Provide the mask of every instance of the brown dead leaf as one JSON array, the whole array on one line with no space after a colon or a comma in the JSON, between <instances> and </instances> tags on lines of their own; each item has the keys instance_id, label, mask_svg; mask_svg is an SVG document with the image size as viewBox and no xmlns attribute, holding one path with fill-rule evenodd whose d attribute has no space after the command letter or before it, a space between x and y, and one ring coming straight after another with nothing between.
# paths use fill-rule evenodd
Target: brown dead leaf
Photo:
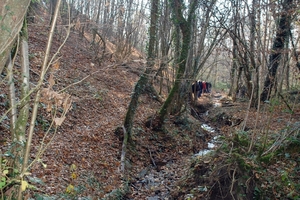
<instances>
[{"instance_id":1,"label":"brown dead leaf","mask_svg":"<svg viewBox=\"0 0 300 200\"><path fill-rule=\"evenodd\" d=\"M115 188L113 186L109 185L107 185L104 190L105 190L106 194L107 193L113 190Z\"/></svg>"},{"instance_id":2,"label":"brown dead leaf","mask_svg":"<svg viewBox=\"0 0 300 200\"><path fill-rule=\"evenodd\" d=\"M57 71L59 69L60 65L60 63L59 62L55 62L53 65L52 69L53 71Z\"/></svg>"},{"instance_id":3,"label":"brown dead leaf","mask_svg":"<svg viewBox=\"0 0 300 200\"><path fill-rule=\"evenodd\" d=\"M52 87L55 83L53 76L53 74L51 73L48 81L50 85L49 84L49 88L53 88Z\"/></svg>"},{"instance_id":4,"label":"brown dead leaf","mask_svg":"<svg viewBox=\"0 0 300 200\"><path fill-rule=\"evenodd\" d=\"M60 118L54 118L54 123L55 121L56 126L60 126L62 124L66 117L64 116Z\"/></svg>"},{"instance_id":5,"label":"brown dead leaf","mask_svg":"<svg viewBox=\"0 0 300 200\"><path fill-rule=\"evenodd\" d=\"M72 101L70 99L70 95L66 94L66 97L64 102L63 105L64 110L67 111L70 109Z\"/></svg>"},{"instance_id":6,"label":"brown dead leaf","mask_svg":"<svg viewBox=\"0 0 300 200\"><path fill-rule=\"evenodd\" d=\"M46 112L47 110L47 112L51 112L52 108L52 104L47 104Z\"/></svg>"}]
</instances>

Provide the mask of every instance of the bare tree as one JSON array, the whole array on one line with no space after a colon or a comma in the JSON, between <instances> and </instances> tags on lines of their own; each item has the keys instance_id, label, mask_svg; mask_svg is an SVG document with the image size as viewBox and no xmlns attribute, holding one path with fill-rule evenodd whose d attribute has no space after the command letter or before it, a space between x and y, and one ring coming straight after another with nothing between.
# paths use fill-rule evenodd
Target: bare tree
<instances>
[{"instance_id":1,"label":"bare tree","mask_svg":"<svg viewBox=\"0 0 300 200\"><path fill-rule=\"evenodd\" d=\"M190 2L188 14L187 19L184 18L183 13L183 2L177 0L171 1L171 5L174 17L175 23L177 23L180 28L182 36L182 42L179 59L177 63L178 69L176 75L175 82L166 100L161 108L159 112L159 122L158 126L162 125L166 117L169 112L178 112L182 108L183 102L183 98L180 98L180 88L181 82L184 77L184 74L188 55L188 51L191 39L192 20L194 17L195 12L197 8L198 2L197 0L194 0Z\"/></svg>"},{"instance_id":2,"label":"bare tree","mask_svg":"<svg viewBox=\"0 0 300 200\"><path fill-rule=\"evenodd\" d=\"M157 29L156 25L157 21L157 16L158 10L159 0L152 0L151 3L151 19L149 35L149 43L148 54L146 70L145 71L141 76L137 83L136 83L126 115L124 122L124 136L122 148L121 163L121 171L124 171L125 167L125 157L126 147L128 139L130 139L131 135L131 132L135 113L138 106L138 100L140 95L143 91L145 88L148 81L148 76L152 70L152 69L154 65L154 54L153 56L154 50L155 38Z\"/></svg>"},{"instance_id":3,"label":"bare tree","mask_svg":"<svg viewBox=\"0 0 300 200\"><path fill-rule=\"evenodd\" d=\"M170 8L168 3L167 0L164 0L160 10L161 14L160 13L159 23L159 27L158 38L160 38L156 41L159 43L159 49L157 53L159 65L159 67L154 77L154 79L158 79L160 84L159 85L159 94L162 94L163 84L165 79L167 84L169 81L168 76L164 76L164 72L167 72L167 69L170 61L173 60L170 56L170 49L172 41L171 34L172 26L170 16Z\"/></svg>"},{"instance_id":4,"label":"bare tree","mask_svg":"<svg viewBox=\"0 0 300 200\"><path fill-rule=\"evenodd\" d=\"M268 70L268 74L264 83L264 87L263 91L261 95L261 100L264 101L269 99L276 80L276 74L284 49L285 43L289 36L289 32L291 24L291 9L294 5L294 1L292 0L284 0L284 2L282 2L282 8L276 32L276 35L274 39L270 55L269 56Z\"/></svg>"}]
</instances>

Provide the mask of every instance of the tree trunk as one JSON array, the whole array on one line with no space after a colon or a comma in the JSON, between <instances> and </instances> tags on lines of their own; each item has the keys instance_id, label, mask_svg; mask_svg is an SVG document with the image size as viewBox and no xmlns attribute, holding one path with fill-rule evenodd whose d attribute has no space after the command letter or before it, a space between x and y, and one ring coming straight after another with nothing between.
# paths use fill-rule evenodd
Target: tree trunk
<instances>
[{"instance_id":1,"label":"tree trunk","mask_svg":"<svg viewBox=\"0 0 300 200\"><path fill-rule=\"evenodd\" d=\"M21 91L21 107L17 120L15 129L15 133L17 141L21 144L25 144L25 135L26 127L29 115L29 104L30 98L28 94L29 94L29 59L28 42L27 25L25 22L24 24L21 35L21 43L20 48L21 46L22 63L21 68L22 72L21 76L22 80Z\"/></svg>"},{"instance_id":2,"label":"tree trunk","mask_svg":"<svg viewBox=\"0 0 300 200\"><path fill-rule=\"evenodd\" d=\"M50 0L49 4L50 2L50 24L51 26L54 17L55 9L57 2L57 0Z\"/></svg>"},{"instance_id":3,"label":"tree trunk","mask_svg":"<svg viewBox=\"0 0 300 200\"><path fill-rule=\"evenodd\" d=\"M0 37L0 73L2 73L3 69L8 58L10 54L11 49L15 41L16 37L19 33L23 25L23 21L30 3L30 0L2 0L0 4L0 10L2 17L0 21L1 32ZM12 13L14 14L9 14Z\"/></svg>"},{"instance_id":4,"label":"tree trunk","mask_svg":"<svg viewBox=\"0 0 300 200\"><path fill-rule=\"evenodd\" d=\"M247 73L245 73L247 82L248 93L249 99L251 100L250 104L253 108L257 103L257 100L259 96L259 86L257 81L255 81L258 76L253 76L253 72L258 72L258 67L256 63L255 49L256 35L256 25L257 27L256 20L256 19L257 0L252 0L252 6L250 16L250 52L249 56L250 62L250 68L247 68ZM253 89L253 93L252 95L252 91Z\"/></svg>"},{"instance_id":5,"label":"tree trunk","mask_svg":"<svg viewBox=\"0 0 300 200\"><path fill-rule=\"evenodd\" d=\"M10 123L11 127L10 128L12 135L12 139L15 140L15 127L17 119L17 111L15 87L14 81L13 70L14 63L14 59L10 58L12 57L10 55L8 60L7 67L7 73L9 85L9 104L11 108L10 115L11 113L11 118ZM16 52L15 54L17 54Z\"/></svg>"},{"instance_id":6,"label":"tree trunk","mask_svg":"<svg viewBox=\"0 0 300 200\"><path fill-rule=\"evenodd\" d=\"M234 100L236 97L236 86L235 88L237 78L237 66L238 62L237 51L237 44L236 40L233 35L232 37L233 41L232 52L232 65L230 73L230 79L231 85L228 94L228 96L231 96Z\"/></svg>"},{"instance_id":7,"label":"tree trunk","mask_svg":"<svg viewBox=\"0 0 300 200\"><path fill-rule=\"evenodd\" d=\"M270 50L271 54L269 56L268 73L266 79L264 83L264 88L261 95L261 100L264 101L269 100L272 90L275 84L276 75L277 69L278 69L282 54L284 49L285 43L289 35L289 33L291 22L291 15L289 9L290 9L292 4L293 4L293 0L285 0L282 4L283 8L281 14L275 37L271 51Z\"/></svg>"},{"instance_id":8,"label":"tree trunk","mask_svg":"<svg viewBox=\"0 0 300 200\"><path fill-rule=\"evenodd\" d=\"M127 111L124 123L125 130L128 135L128 139L130 139L131 135L132 126L134 118L135 113L138 106L138 100L140 95L144 90L148 81L148 74L151 72L154 65L154 45L155 45L157 26L156 28L157 18L159 0L152 0L151 5L151 16L149 41L148 56L147 65L145 73L143 73L138 81L135 86L133 94L128 108Z\"/></svg>"},{"instance_id":9,"label":"tree trunk","mask_svg":"<svg viewBox=\"0 0 300 200\"><path fill-rule=\"evenodd\" d=\"M28 169L28 160L29 160L31 144L33 136L36 120L38 109L41 92L39 89L36 94L32 111L32 115L29 129L28 138L26 143L26 147L23 160L21 173L20 177L21 181L21 185L19 188L18 196L18 200L22 199L23 188L23 184L28 183L24 180L24 176L25 176ZM40 78L37 85L37 89L41 87L43 83L47 69L48 64L48 59L50 55L50 51L56 23L61 2L61 0L57 0L57 3L52 22L50 32L48 39L45 55L42 67L41 72Z\"/></svg>"},{"instance_id":10,"label":"tree trunk","mask_svg":"<svg viewBox=\"0 0 300 200\"><path fill-rule=\"evenodd\" d=\"M298 69L299 71L300 69L300 65L299 56L299 52L297 52L297 48L295 44L294 44L292 32L293 31L289 30L290 40L293 48L292 49L293 56L296 62L296 66Z\"/></svg>"},{"instance_id":11,"label":"tree trunk","mask_svg":"<svg viewBox=\"0 0 300 200\"><path fill-rule=\"evenodd\" d=\"M21 85L21 91L20 110L17 116L16 105L11 105L15 107L12 110L15 112L14 117L16 120L12 120L14 124L12 127L15 129L11 132L15 135L13 135L13 140L15 144L13 148L14 159L12 165L13 168L21 171L22 162L21 162L23 158L26 141L25 135L26 133L26 128L28 120L29 114L29 103L30 99L29 92L29 70L28 47L27 25L28 24L24 23L21 34L20 46L21 48L21 80L22 84Z\"/></svg>"},{"instance_id":12,"label":"tree trunk","mask_svg":"<svg viewBox=\"0 0 300 200\"><path fill-rule=\"evenodd\" d=\"M99 1L97 14L96 19L96 23L99 24L100 24L100 14L102 10L101 9L101 5L102 1ZM106 20L107 8L106 10L107 6L105 5L106 3L106 1L104 1L105 8L104 15L103 23L105 26L106 22L107 18Z\"/></svg>"},{"instance_id":13,"label":"tree trunk","mask_svg":"<svg viewBox=\"0 0 300 200\"><path fill-rule=\"evenodd\" d=\"M178 66L178 70L175 78L175 82L173 87L170 92L165 102L161 108L159 112L159 126L162 125L167 115L172 109L172 113L180 111L182 107L183 103L183 99L180 98L180 91L181 81L183 77L185 71L189 48L191 37L191 23L194 16L195 11L197 7L197 0L193 0L190 4L190 8L187 21L183 16L182 9L184 4L179 0L174 0L171 5L175 17L174 22L179 24L182 35L182 43L180 53L179 62L177 62Z\"/></svg>"}]
</instances>

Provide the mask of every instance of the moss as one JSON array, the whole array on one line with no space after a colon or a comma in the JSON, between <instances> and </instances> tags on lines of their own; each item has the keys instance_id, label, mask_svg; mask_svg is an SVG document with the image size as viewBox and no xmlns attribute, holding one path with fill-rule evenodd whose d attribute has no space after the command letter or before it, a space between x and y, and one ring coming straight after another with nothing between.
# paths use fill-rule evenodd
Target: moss
<instances>
[{"instance_id":1,"label":"moss","mask_svg":"<svg viewBox=\"0 0 300 200\"><path fill-rule=\"evenodd\" d=\"M247 170L248 171L252 169L252 166L248 164L247 164L242 155L241 155L237 153L234 153L232 154L234 159L237 163L239 167L243 170Z\"/></svg>"},{"instance_id":2,"label":"moss","mask_svg":"<svg viewBox=\"0 0 300 200\"><path fill-rule=\"evenodd\" d=\"M259 160L261 162L265 163L266 164L270 164L274 156L274 153L271 153L260 157Z\"/></svg>"},{"instance_id":3,"label":"moss","mask_svg":"<svg viewBox=\"0 0 300 200\"><path fill-rule=\"evenodd\" d=\"M244 133L239 133L235 134L234 138L233 142L234 141L235 146L239 147L243 146L244 147L248 147L250 144L250 138L249 140L248 136L246 132L242 132Z\"/></svg>"}]
</instances>

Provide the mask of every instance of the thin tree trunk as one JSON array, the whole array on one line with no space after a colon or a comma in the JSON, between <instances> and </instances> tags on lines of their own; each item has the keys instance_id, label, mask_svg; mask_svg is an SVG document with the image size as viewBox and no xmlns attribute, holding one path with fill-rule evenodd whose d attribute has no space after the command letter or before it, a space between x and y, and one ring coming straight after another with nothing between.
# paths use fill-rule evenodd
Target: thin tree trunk
<instances>
[{"instance_id":1,"label":"thin tree trunk","mask_svg":"<svg viewBox=\"0 0 300 200\"><path fill-rule=\"evenodd\" d=\"M24 154L24 147L26 143L25 135L29 114L29 103L30 99L29 92L29 71L28 48L28 44L27 27L26 20L24 20L24 24L22 30L20 39L21 61L21 83L22 81L21 87L20 106L20 110L17 117L16 105L13 105L12 109L15 113L13 119L13 126L12 126L14 130L12 131L15 144L14 149L13 147L14 160L12 164L13 168L19 171L21 170L22 163L21 161Z\"/></svg>"},{"instance_id":2,"label":"thin tree trunk","mask_svg":"<svg viewBox=\"0 0 300 200\"><path fill-rule=\"evenodd\" d=\"M101 9L101 5L102 1L99 1L98 8L97 16L96 17L96 23L99 24L100 24L100 14L102 10ZM105 7L104 22L103 22L105 25L106 21L106 4L105 6L106 2L106 0L104 3Z\"/></svg>"},{"instance_id":3,"label":"thin tree trunk","mask_svg":"<svg viewBox=\"0 0 300 200\"><path fill-rule=\"evenodd\" d=\"M11 119L10 121L12 138L13 140L17 139L15 137L15 127L17 119L16 99L15 87L13 74L14 59L10 58L12 57L10 55L8 60L7 67L7 72L9 87L9 99L11 110Z\"/></svg>"},{"instance_id":4,"label":"thin tree trunk","mask_svg":"<svg viewBox=\"0 0 300 200\"><path fill-rule=\"evenodd\" d=\"M32 116L29 129L28 138L24 155L24 159L23 161L22 168L20 176L21 180L21 185L19 188L18 196L18 200L22 200L23 187L21 186L26 183L23 179L27 170L28 162L30 154L30 149L33 136L36 119L38 110L39 103L41 92L40 87L42 86L47 69L48 63L48 59L50 55L50 51L56 23L58 16L59 9L61 2L61 0L57 0L56 8L54 13L53 22L51 25L50 33L48 39L47 47L46 49L45 56L42 67L41 72L40 78L37 86L38 90L34 101L34 105L32 111Z\"/></svg>"},{"instance_id":5,"label":"thin tree trunk","mask_svg":"<svg viewBox=\"0 0 300 200\"><path fill-rule=\"evenodd\" d=\"M55 9L57 2L57 0L50 0L49 4L50 2L50 26L52 23L52 21L54 17Z\"/></svg>"},{"instance_id":6,"label":"thin tree trunk","mask_svg":"<svg viewBox=\"0 0 300 200\"><path fill-rule=\"evenodd\" d=\"M24 143L25 145L25 132L28 119L29 115L29 104L30 98L28 94L29 94L29 63L28 42L27 25L25 22L21 34L22 34L20 43L22 59L21 69L22 73L21 75L22 79L21 92L21 107L16 124L15 130L15 134L17 139L21 144Z\"/></svg>"},{"instance_id":7,"label":"thin tree trunk","mask_svg":"<svg viewBox=\"0 0 300 200\"><path fill-rule=\"evenodd\" d=\"M233 41L232 50L232 64L230 74L230 79L231 85L228 94L228 96L232 96L232 97L235 102L236 96L236 86L235 88L237 76L236 74L237 72L237 64L238 60L237 53L237 44L236 40L233 35L232 37ZM236 28L235 26L235 30L236 32ZM236 22L235 25L236 27Z\"/></svg>"},{"instance_id":8,"label":"thin tree trunk","mask_svg":"<svg viewBox=\"0 0 300 200\"><path fill-rule=\"evenodd\" d=\"M234 18L235 22L234 21L233 36L231 33L231 37L233 41L232 52L232 65L230 75L231 86L229 90L228 96L232 96L232 97L235 102L236 96L236 83L238 82L236 73L237 69L238 60L237 51L237 40L235 37L237 34L237 11L238 7L239 6L235 5L236 10Z\"/></svg>"},{"instance_id":9,"label":"thin tree trunk","mask_svg":"<svg viewBox=\"0 0 300 200\"><path fill-rule=\"evenodd\" d=\"M298 69L299 71L300 69L299 53L297 52L297 48L295 44L294 44L292 32L293 31L289 30L289 33L292 46L293 47L292 50L294 58L296 61L296 66Z\"/></svg>"},{"instance_id":10,"label":"thin tree trunk","mask_svg":"<svg viewBox=\"0 0 300 200\"><path fill-rule=\"evenodd\" d=\"M146 70L141 76L137 83L136 84L134 90L126 115L124 122L124 124L125 130L128 135L128 139L130 139L131 135L132 125L133 127L133 121L136 110L138 106L138 100L140 95L144 90L148 81L148 76L150 72L151 72L154 65L154 46L155 44L157 27L156 26L157 20L158 6L159 0L152 0L151 7L151 13L150 32L149 41L148 56Z\"/></svg>"}]
</instances>

